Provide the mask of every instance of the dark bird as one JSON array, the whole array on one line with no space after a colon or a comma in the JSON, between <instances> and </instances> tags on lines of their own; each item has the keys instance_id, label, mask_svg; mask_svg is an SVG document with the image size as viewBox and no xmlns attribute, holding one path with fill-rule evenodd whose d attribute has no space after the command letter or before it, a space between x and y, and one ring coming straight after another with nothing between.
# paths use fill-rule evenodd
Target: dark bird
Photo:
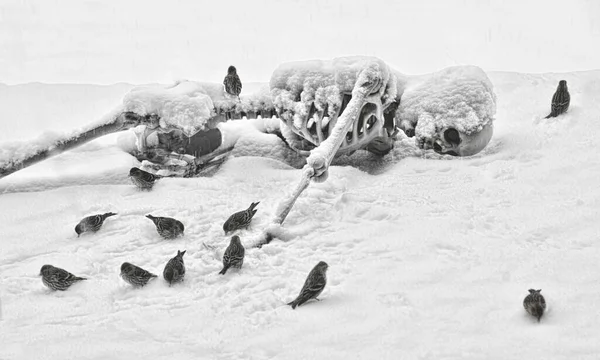
<instances>
[{"instance_id":1,"label":"dark bird","mask_svg":"<svg viewBox=\"0 0 600 360\"><path fill-rule=\"evenodd\" d=\"M225 87L225 91L229 94L238 97L238 100L242 89L242 83L237 73L237 69L233 66L229 66L228 73L225 77L223 83Z\"/></svg>"},{"instance_id":2,"label":"dark bird","mask_svg":"<svg viewBox=\"0 0 600 360\"><path fill-rule=\"evenodd\" d=\"M99 230L103 224L106 218L116 215L116 213L108 212L110 213L99 214L88 216L84 218L77 224L75 228L75 232L79 235L86 232L95 232Z\"/></svg>"},{"instance_id":3,"label":"dark bird","mask_svg":"<svg viewBox=\"0 0 600 360\"><path fill-rule=\"evenodd\" d=\"M240 268L242 267L245 253L245 249L241 243L241 239L236 234L231 238L229 246L226 249L223 256L223 269L218 273L224 275L230 267Z\"/></svg>"},{"instance_id":4,"label":"dark bird","mask_svg":"<svg viewBox=\"0 0 600 360\"><path fill-rule=\"evenodd\" d=\"M256 214L257 210L253 209L261 202L251 203L248 209L241 211L235 213L229 217L223 225L223 229L226 235L229 232L248 227L254 215Z\"/></svg>"},{"instance_id":5,"label":"dark bird","mask_svg":"<svg viewBox=\"0 0 600 360\"><path fill-rule=\"evenodd\" d=\"M53 290L58 290L62 291L66 290L73 284L78 281L87 280L87 278L81 277L76 276L69 272L63 269L49 265L44 265L41 269L39 274L42 278L43 284L47 287Z\"/></svg>"},{"instance_id":6,"label":"dark bird","mask_svg":"<svg viewBox=\"0 0 600 360\"><path fill-rule=\"evenodd\" d=\"M164 269L163 274L164 279L171 285L176 282L183 281L184 276L186 271L184 263L183 257L187 250L181 251L178 250L178 252L176 256L169 260Z\"/></svg>"},{"instance_id":7,"label":"dark bird","mask_svg":"<svg viewBox=\"0 0 600 360\"><path fill-rule=\"evenodd\" d=\"M326 276L326 272L328 268L328 264L321 260L311 271L308 276L299 294L296 299L286 305L290 305L294 309L298 306L300 306L309 300L313 299L320 300L316 298L322 293L322 292L326 285L327 280Z\"/></svg>"},{"instance_id":8,"label":"dark bird","mask_svg":"<svg viewBox=\"0 0 600 360\"><path fill-rule=\"evenodd\" d=\"M570 103L570 95L568 89L566 80L560 80L557 89L552 98L551 107L551 111L549 115L545 117L546 119L552 117L556 117L564 113L568 110Z\"/></svg>"},{"instance_id":9,"label":"dark bird","mask_svg":"<svg viewBox=\"0 0 600 360\"><path fill-rule=\"evenodd\" d=\"M161 178L161 176L155 175L149 172L147 172L136 167L132 167L129 172L129 176L134 185L143 190L151 190L155 183L155 181Z\"/></svg>"},{"instance_id":10,"label":"dark bird","mask_svg":"<svg viewBox=\"0 0 600 360\"><path fill-rule=\"evenodd\" d=\"M163 238L168 239L173 239L184 234L184 226L182 222L173 218L167 217L155 217L149 214L145 216L154 222L157 231Z\"/></svg>"},{"instance_id":11,"label":"dark bird","mask_svg":"<svg viewBox=\"0 0 600 360\"><path fill-rule=\"evenodd\" d=\"M546 303L544 298L541 294L541 289L537 290L529 289L529 295L526 296L523 302L523 305L526 311L531 315L537 318L539 322L544 313L546 307Z\"/></svg>"},{"instance_id":12,"label":"dark bird","mask_svg":"<svg viewBox=\"0 0 600 360\"><path fill-rule=\"evenodd\" d=\"M134 286L138 287L142 287L146 285L152 278L156 278L158 276L151 273L135 265L131 264L125 261L121 266L121 271L120 276L128 283Z\"/></svg>"}]
</instances>

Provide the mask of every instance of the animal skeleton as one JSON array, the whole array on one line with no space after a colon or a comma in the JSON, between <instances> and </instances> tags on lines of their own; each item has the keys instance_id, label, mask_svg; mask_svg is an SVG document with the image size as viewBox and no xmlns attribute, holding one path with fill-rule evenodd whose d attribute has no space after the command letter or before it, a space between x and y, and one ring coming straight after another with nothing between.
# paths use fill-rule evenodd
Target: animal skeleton
<instances>
[{"instance_id":1,"label":"animal skeleton","mask_svg":"<svg viewBox=\"0 0 600 360\"><path fill-rule=\"evenodd\" d=\"M399 130L416 139L417 146L453 156L469 156L480 152L490 141L493 131L493 117L495 113L495 96L488 78L481 69L469 66L446 69L429 76L409 77L394 70L380 59L369 57L345 57L327 61L318 60L283 64L273 73L266 96L242 96L242 100L228 98L217 84L181 82L167 88L134 90L125 97L134 101L117 109L105 123L24 156L14 156L0 162L0 178L43 159L109 133L130 129L136 132L138 149L133 153L141 160L148 160L154 169L165 169L183 176L195 176L224 161L224 157L244 135L244 131L233 131L237 126L264 133L276 133L285 139L286 144L305 160L301 178L296 188L281 201L273 220L274 224L282 224L297 199L312 181L321 182L327 180L329 167L334 157L351 154L358 150L366 150L384 157L393 147ZM181 101L189 106L184 112L191 113L191 120L183 125L169 120L182 117ZM145 103L135 97L144 93L150 101ZM254 120L224 122L244 116ZM268 242L272 236L265 233L263 238ZM164 99L176 99L167 105ZM279 118L272 118L274 108ZM204 116L203 123L195 120Z\"/></svg>"}]
</instances>

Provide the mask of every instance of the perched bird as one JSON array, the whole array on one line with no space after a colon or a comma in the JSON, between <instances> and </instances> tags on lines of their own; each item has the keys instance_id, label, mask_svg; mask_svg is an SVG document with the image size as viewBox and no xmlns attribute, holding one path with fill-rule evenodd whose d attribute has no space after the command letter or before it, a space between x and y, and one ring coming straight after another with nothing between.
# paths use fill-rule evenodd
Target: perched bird
<instances>
[{"instance_id":1,"label":"perched bird","mask_svg":"<svg viewBox=\"0 0 600 360\"><path fill-rule=\"evenodd\" d=\"M131 264L125 261L121 266L121 271L120 276L128 283L134 286L142 287L148 283L152 278L156 278L158 276L151 273L135 265Z\"/></svg>"},{"instance_id":2,"label":"perched bird","mask_svg":"<svg viewBox=\"0 0 600 360\"><path fill-rule=\"evenodd\" d=\"M327 280L326 276L326 272L328 268L328 264L324 261L320 261L311 271L308 276L299 294L296 299L286 305L291 305L292 309L294 309L298 306L300 306L309 300L314 299L318 300L317 298L322 292L326 285Z\"/></svg>"},{"instance_id":3,"label":"perched bird","mask_svg":"<svg viewBox=\"0 0 600 360\"><path fill-rule=\"evenodd\" d=\"M223 225L223 229L226 235L229 232L248 227L254 215L256 214L257 210L253 209L261 202L251 203L248 209L241 211L235 213L229 217Z\"/></svg>"},{"instance_id":4,"label":"perched bird","mask_svg":"<svg viewBox=\"0 0 600 360\"><path fill-rule=\"evenodd\" d=\"M568 110L570 103L570 95L568 89L566 80L560 80L557 89L552 98L551 107L551 113L544 118L556 117L561 114L566 112Z\"/></svg>"},{"instance_id":5,"label":"perched bird","mask_svg":"<svg viewBox=\"0 0 600 360\"><path fill-rule=\"evenodd\" d=\"M168 239L173 239L183 234L184 230L184 226L182 222L173 218L167 217L155 217L149 214L145 216L154 222L157 231L163 238Z\"/></svg>"},{"instance_id":6,"label":"perched bird","mask_svg":"<svg viewBox=\"0 0 600 360\"><path fill-rule=\"evenodd\" d=\"M178 250L178 252L176 256L169 260L164 269L163 274L164 279L171 285L176 282L183 281L184 276L186 271L184 263L183 257L187 250L181 251Z\"/></svg>"},{"instance_id":7,"label":"perched bird","mask_svg":"<svg viewBox=\"0 0 600 360\"><path fill-rule=\"evenodd\" d=\"M62 291L66 290L73 284L78 281L87 280L87 278L80 277L76 276L65 270L51 265L45 265L41 268L39 276L42 276L42 280L44 285L53 290L58 290Z\"/></svg>"},{"instance_id":8,"label":"perched bird","mask_svg":"<svg viewBox=\"0 0 600 360\"><path fill-rule=\"evenodd\" d=\"M237 73L236 69L233 65L228 67L228 73L225 77L223 83L225 87L225 91L229 94L238 97L238 100L242 89L242 83Z\"/></svg>"},{"instance_id":9,"label":"perched bird","mask_svg":"<svg viewBox=\"0 0 600 360\"><path fill-rule=\"evenodd\" d=\"M75 227L75 231L79 237L82 233L89 232L95 232L99 230L103 224L106 218L113 216L118 214L111 212L103 214L99 214L88 216L82 219Z\"/></svg>"},{"instance_id":10,"label":"perched bird","mask_svg":"<svg viewBox=\"0 0 600 360\"><path fill-rule=\"evenodd\" d=\"M129 176L134 185L143 190L151 190L154 185L155 181L161 178L161 176L155 175L151 173L147 172L136 167L132 167L130 170Z\"/></svg>"},{"instance_id":11,"label":"perched bird","mask_svg":"<svg viewBox=\"0 0 600 360\"><path fill-rule=\"evenodd\" d=\"M241 239L236 234L231 238L229 246L226 249L223 256L223 269L218 273L224 275L230 267L240 268L242 267L245 253L245 249L241 243Z\"/></svg>"},{"instance_id":12,"label":"perched bird","mask_svg":"<svg viewBox=\"0 0 600 360\"><path fill-rule=\"evenodd\" d=\"M531 315L537 318L539 322L546 308L546 303L544 298L541 294L541 289L537 290L529 289L529 295L526 296L523 302L523 305L526 311Z\"/></svg>"}]
</instances>

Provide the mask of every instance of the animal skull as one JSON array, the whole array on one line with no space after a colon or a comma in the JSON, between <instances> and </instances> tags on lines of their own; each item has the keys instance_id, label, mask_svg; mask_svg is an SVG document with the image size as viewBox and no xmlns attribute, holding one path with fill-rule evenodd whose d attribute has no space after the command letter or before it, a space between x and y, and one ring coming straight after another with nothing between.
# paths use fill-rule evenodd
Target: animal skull
<instances>
[{"instance_id":1,"label":"animal skull","mask_svg":"<svg viewBox=\"0 0 600 360\"><path fill-rule=\"evenodd\" d=\"M410 137L416 136L416 145L425 150L433 149L436 153L457 156L470 156L479 153L489 142L493 134L493 120L496 110L496 97L493 91L493 87L488 77L480 68L472 66L462 66L443 69L440 72L412 80L403 93L401 102L395 118L400 128Z\"/></svg>"},{"instance_id":2,"label":"animal skull","mask_svg":"<svg viewBox=\"0 0 600 360\"><path fill-rule=\"evenodd\" d=\"M426 150L433 149L436 153L461 157L474 155L480 152L489 142L493 134L493 123L487 123L478 131L473 132L469 134L459 131L453 127L445 127L436 132L433 137L427 139L423 138L419 143L421 148Z\"/></svg>"}]
</instances>

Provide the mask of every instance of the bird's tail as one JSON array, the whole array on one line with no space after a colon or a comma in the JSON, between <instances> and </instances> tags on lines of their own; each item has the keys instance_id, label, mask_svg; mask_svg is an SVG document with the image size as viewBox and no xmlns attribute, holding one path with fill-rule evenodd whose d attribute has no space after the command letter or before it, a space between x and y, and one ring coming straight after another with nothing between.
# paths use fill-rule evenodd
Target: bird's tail
<instances>
[{"instance_id":1,"label":"bird's tail","mask_svg":"<svg viewBox=\"0 0 600 360\"><path fill-rule=\"evenodd\" d=\"M538 320L539 323L542 317L544 313L544 308L540 305L536 304L534 307L534 309L536 316Z\"/></svg>"},{"instance_id":2,"label":"bird's tail","mask_svg":"<svg viewBox=\"0 0 600 360\"><path fill-rule=\"evenodd\" d=\"M289 305L293 308L291 309L295 309L297 306L297 301L295 300L291 302L286 305Z\"/></svg>"},{"instance_id":3,"label":"bird's tail","mask_svg":"<svg viewBox=\"0 0 600 360\"><path fill-rule=\"evenodd\" d=\"M252 203L251 204L248 209L248 211L253 211L256 206L260 203L260 201L255 203L254 202Z\"/></svg>"},{"instance_id":4,"label":"bird's tail","mask_svg":"<svg viewBox=\"0 0 600 360\"><path fill-rule=\"evenodd\" d=\"M551 117L552 117L552 113L551 113L544 118L547 119Z\"/></svg>"},{"instance_id":5,"label":"bird's tail","mask_svg":"<svg viewBox=\"0 0 600 360\"><path fill-rule=\"evenodd\" d=\"M73 278L75 281L88 280L87 278L83 277L75 277Z\"/></svg>"},{"instance_id":6,"label":"bird's tail","mask_svg":"<svg viewBox=\"0 0 600 360\"><path fill-rule=\"evenodd\" d=\"M150 274L151 277L154 278L158 277L158 276L154 274Z\"/></svg>"},{"instance_id":7,"label":"bird's tail","mask_svg":"<svg viewBox=\"0 0 600 360\"><path fill-rule=\"evenodd\" d=\"M118 214L113 212L110 212L103 214L103 216L105 219L109 217L117 215Z\"/></svg>"},{"instance_id":8,"label":"bird's tail","mask_svg":"<svg viewBox=\"0 0 600 360\"><path fill-rule=\"evenodd\" d=\"M226 274L226 273L230 266L229 265L225 265L227 266L224 266L222 270L218 273L222 275Z\"/></svg>"}]
</instances>

